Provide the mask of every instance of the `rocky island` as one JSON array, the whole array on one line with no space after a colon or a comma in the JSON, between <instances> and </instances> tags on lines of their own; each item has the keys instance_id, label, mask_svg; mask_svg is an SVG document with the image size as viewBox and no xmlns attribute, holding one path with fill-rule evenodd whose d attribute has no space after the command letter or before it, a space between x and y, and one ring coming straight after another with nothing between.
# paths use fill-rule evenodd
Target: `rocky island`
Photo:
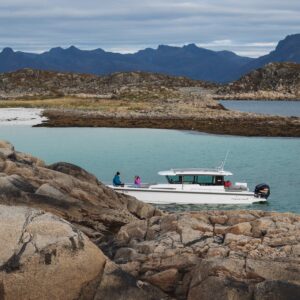
<instances>
[{"instance_id":1,"label":"rocky island","mask_svg":"<svg viewBox=\"0 0 300 300\"><path fill-rule=\"evenodd\" d=\"M243 76L238 80L223 86L217 90L217 95L215 98L235 100L286 100L300 100L300 64L294 63L270 63Z\"/></svg>"},{"instance_id":2,"label":"rocky island","mask_svg":"<svg viewBox=\"0 0 300 300\"><path fill-rule=\"evenodd\" d=\"M165 212L125 195L118 194L104 185L93 175L77 166L62 161L48 166L41 159L16 151L9 142L0 141L0 190L1 238L5 243L0 252L1 264L0 274L1 278L0 294L3 299L121 299L244 299L262 300L267 299L300 299L300 216L295 214L248 210L244 211L211 211L176 213Z\"/></svg>"},{"instance_id":3,"label":"rocky island","mask_svg":"<svg viewBox=\"0 0 300 300\"><path fill-rule=\"evenodd\" d=\"M40 108L44 109L43 115L49 119L41 126L58 127L133 127L193 130L211 133L251 136L281 136L300 137L300 119L296 117L283 117L233 111L228 110L218 103L214 98L234 98L246 92L252 84L253 78L261 78L250 74L239 82L223 86L203 81L193 80L183 77L175 77L154 73L135 72L119 73L103 76L24 69L16 72L0 74L0 108L15 107ZM295 77L291 77L292 72L280 72L281 64L278 72L272 71L277 77L272 81L267 71L265 78L272 82L281 82L278 88L291 98L296 99L299 94L299 71L293 73ZM262 98L261 94L265 87L263 80L261 88L257 84L252 96ZM290 68L298 71L298 64ZM270 85L269 90L275 87ZM266 95L271 97L271 92Z\"/></svg>"}]
</instances>

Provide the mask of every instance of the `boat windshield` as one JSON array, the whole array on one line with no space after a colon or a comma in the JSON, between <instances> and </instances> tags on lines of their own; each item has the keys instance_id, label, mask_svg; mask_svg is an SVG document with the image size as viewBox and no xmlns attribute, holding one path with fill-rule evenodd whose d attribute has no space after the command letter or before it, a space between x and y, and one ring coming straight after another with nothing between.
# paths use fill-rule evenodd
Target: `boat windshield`
<instances>
[{"instance_id":1,"label":"boat windshield","mask_svg":"<svg viewBox=\"0 0 300 300\"><path fill-rule=\"evenodd\" d=\"M173 176L166 176L167 180L169 184L190 184L209 185L224 185L224 176L203 175L183 175L185 176L180 175L177 175Z\"/></svg>"},{"instance_id":2,"label":"boat windshield","mask_svg":"<svg viewBox=\"0 0 300 300\"><path fill-rule=\"evenodd\" d=\"M177 176L178 175L174 176L166 176L168 183L173 184L181 184L182 182L182 176Z\"/></svg>"}]
</instances>

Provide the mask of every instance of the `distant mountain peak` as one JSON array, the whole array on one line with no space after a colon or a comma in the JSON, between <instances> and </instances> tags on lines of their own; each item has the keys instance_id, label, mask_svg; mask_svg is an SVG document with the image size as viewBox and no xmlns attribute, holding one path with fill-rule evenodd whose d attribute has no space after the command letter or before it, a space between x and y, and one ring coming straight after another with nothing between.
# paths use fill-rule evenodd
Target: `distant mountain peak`
<instances>
[{"instance_id":1,"label":"distant mountain peak","mask_svg":"<svg viewBox=\"0 0 300 300\"><path fill-rule=\"evenodd\" d=\"M269 63L276 62L293 62L300 63L300 34L293 34L285 37L283 40L279 41L275 49L268 54L260 57L252 61L244 66L241 71L241 75L247 73L255 69L260 68Z\"/></svg>"},{"instance_id":2,"label":"distant mountain peak","mask_svg":"<svg viewBox=\"0 0 300 300\"><path fill-rule=\"evenodd\" d=\"M72 52L79 51L83 51L79 49L73 45L72 45L66 49L66 51L70 51Z\"/></svg>"},{"instance_id":3,"label":"distant mountain peak","mask_svg":"<svg viewBox=\"0 0 300 300\"><path fill-rule=\"evenodd\" d=\"M158 46L157 50L160 51L168 50L169 49L174 48L176 47L172 46L162 44Z\"/></svg>"},{"instance_id":4,"label":"distant mountain peak","mask_svg":"<svg viewBox=\"0 0 300 300\"><path fill-rule=\"evenodd\" d=\"M300 48L300 34L292 34L294 35L289 35L284 38L283 40L279 41L279 42L275 50L276 51L282 51L292 46L292 47L296 47L295 46Z\"/></svg>"},{"instance_id":5,"label":"distant mountain peak","mask_svg":"<svg viewBox=\"0 0 300 300\"><path fill-rule=\"evenodd\" d=\"M79 49L73 45L69 46L71 47L65 48L65 49L61 47L57 47L51 48L49 52L51 53L55 53L70 52L74 52L83 51Z\"/></svg>"},{"instance_id":6,"label":"distant mountain peak","mask_svg":"<svg viewBox=\"0 0 300 300\"><path fill-rule=\"evenodd\" d=\"M106 53L104 52L106 51L101 48L96 48L98 49L90 50L90 52L98 53L102 53L100 54Z\"/></svg>"},{"instance_id":7,"label":"distant mountain peak","mask_svg":"<svg viewBox=\"0 0 300 300\"><path fill-rule=\"evenodd\" d=\"M1 53L6 55L11 54L15 53L14 52L13 49L9 47L5 47L5 49L4 47Z\"/></svg>"},{"instance_id":8,"label":"distant mountain peak","mask_svg":"<svg viewBox=\"0 0 300 300\"><path fill-rule=\"evenodd\" d=\"M61 47L56 47L52 48L48 51L51 53L55 53L62 52L64 49Z\"/></svg>"},{"instance_id":9,"label":"distant mountain peak","mask_svg":"<svg viewBox=\"0 0 300 300\"><path fill-rule=\"evenodd\" d=\"M192 49L198 49L199 47L194 43L189 43L191 44L184 45L183 48Z\"/></svg>"}]
</instances>

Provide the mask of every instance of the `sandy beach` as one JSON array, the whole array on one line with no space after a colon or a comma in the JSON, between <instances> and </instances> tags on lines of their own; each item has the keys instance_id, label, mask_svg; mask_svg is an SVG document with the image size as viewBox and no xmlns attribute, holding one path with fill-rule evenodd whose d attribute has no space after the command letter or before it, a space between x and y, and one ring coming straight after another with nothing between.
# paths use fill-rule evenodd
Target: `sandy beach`
<instances>
[{"instance_id":1,"label":"sandy beach","mask_svg":"<svg viewBox=\"0 0 300 300\"><path fill-rule=\"evenodd\" d=\"M23 125L32 126L40 124L45 121L47 120L47 118L43 116L42 117L43 109L28 108L1 108L0 111L0 124L1 126L8 125L6 126L13 125Z\"/></svg>"}]
</instances>

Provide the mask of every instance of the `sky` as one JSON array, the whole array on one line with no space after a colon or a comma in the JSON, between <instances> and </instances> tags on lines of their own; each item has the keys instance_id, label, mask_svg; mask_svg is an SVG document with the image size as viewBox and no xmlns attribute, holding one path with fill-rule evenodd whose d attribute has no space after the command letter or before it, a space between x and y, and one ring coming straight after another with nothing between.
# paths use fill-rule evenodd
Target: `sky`
<instances>
[{"instance_id":1,"label":"sky","mask_svg":"<svg viewBox=\"0 0 300 300\"><path fill-rule=\"evenodd\" d=\"M132 53L148 47L155 48L161 44L177 46L194 43L198 46L214 50L230 50L240 55L255 57L268 53L275 48L278 41L283 39L286 35L300 33L300 0L192 0L188 1L168 0L112 0L108 1L92 0L0 0L0 48L11 47L15 50L40 53L58 46L65 48L74 45L81 49L90 49L101 48L107 51L126 53Z\"/></svg>"}]
</instances>

